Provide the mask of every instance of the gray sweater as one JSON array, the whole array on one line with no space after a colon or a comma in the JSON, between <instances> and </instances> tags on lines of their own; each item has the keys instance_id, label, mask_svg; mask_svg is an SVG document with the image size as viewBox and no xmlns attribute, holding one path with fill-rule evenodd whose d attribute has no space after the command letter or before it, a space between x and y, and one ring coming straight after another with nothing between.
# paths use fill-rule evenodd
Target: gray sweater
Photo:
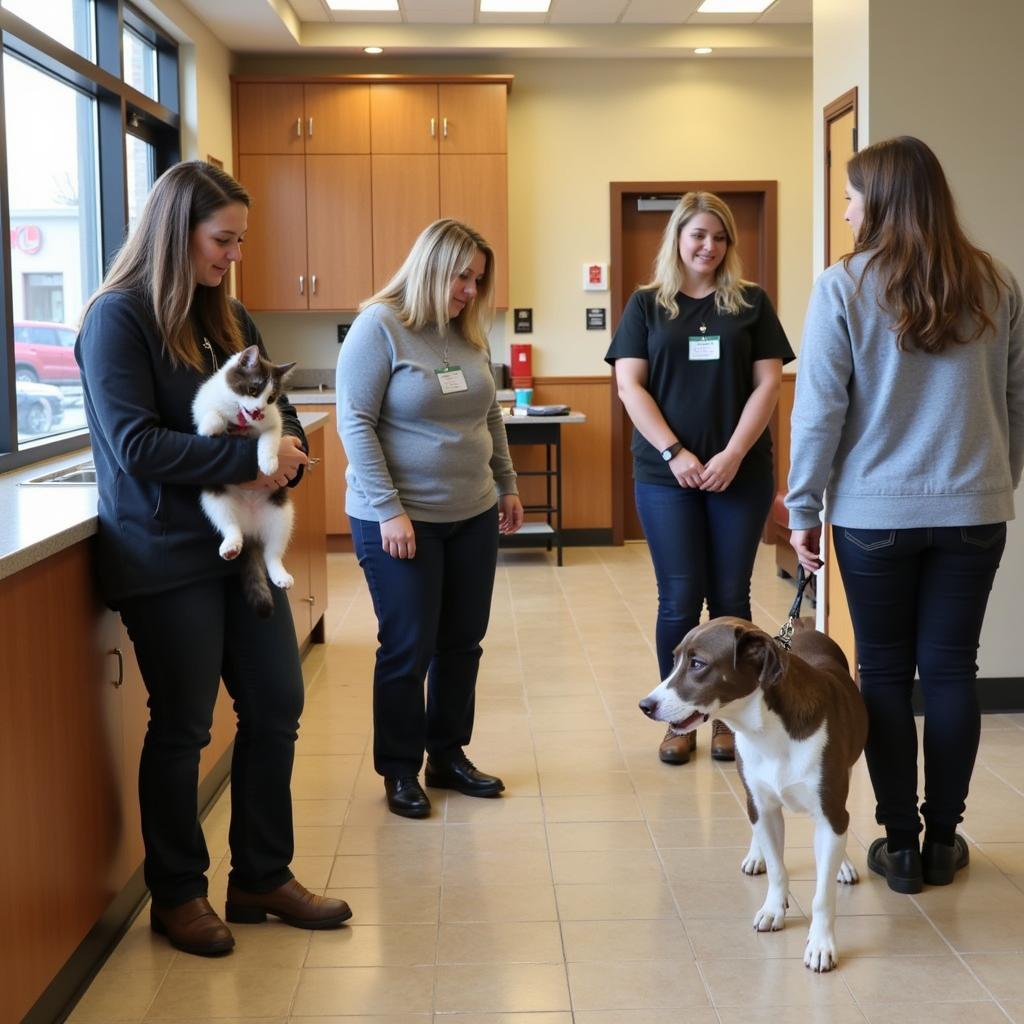
<instances>
[{"instance_id":1,"label":"gray sweater","mask_svg":"<svg viewBox=\"0 0 1024 1024\"><path fill-rule=\"evenodd\" d=\"M786 502L791 530L816 527L827 491L826 520L846 527L890 529L936 526L968 526L1005 521L1014 518L1013 493L1020 480L1024 455L1024 312L1020 287L1006 268L997 262L997 270L1007 284L990 314L996 328L974 343L952 346L937 355L897 348L890 317L878 306L881 289L875 272L869 272L858 295L856 285L869 254L857 255L847 270L841 262L825 271L815 282L805 323L792 421L792 458Z\"/></svg>"},{"instance_id":2,"label":"gray sweater","mask_svg":"<svg viewBox=\"0 0 1024 1024\"><path fill-rule=\"evenodd\" d=\"M337 366L338 429L348 458L346 512L354 518L383 522L405 513L414 521L453 522L471 518L494 506L498 495L518 493L488 355L471 345L450 327L446 336L431 328L417 333L404 328L388 305L374 304L358 315L343 343ZM443 394L435 370L442 366L446 343L449 364L462 370L469 388L457 393Z\"/></svg>"}]
</instances>

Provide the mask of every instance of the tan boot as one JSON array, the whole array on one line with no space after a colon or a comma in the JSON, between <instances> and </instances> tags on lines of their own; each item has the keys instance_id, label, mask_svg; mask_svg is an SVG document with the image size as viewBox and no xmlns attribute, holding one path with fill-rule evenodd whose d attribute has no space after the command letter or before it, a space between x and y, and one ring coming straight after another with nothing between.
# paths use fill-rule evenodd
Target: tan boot
<instances>
[{"instance_id":1,"label":"tan boot","mask_svg":"<svg viewBox=\"0 0 1024 1024\"><path fill-rule=\"evenodd\" d=\"M713 759L723 761L735 761L735 751L734 734L724 723L718 720L713 720L712 727L711 755Z\"/></svg>"},{"instance_id":2,"label":"tan boot","mask_svg":"<svg viewBox=\"0 0 1024 1024\"><path fill-rule=\"evenodd\" d=\"M663 763L679 765L688 763L691 754L696 748L696 731L681 735L677 735L670 727L659 747L659 758Z\"/></svg>"}]
</instances>

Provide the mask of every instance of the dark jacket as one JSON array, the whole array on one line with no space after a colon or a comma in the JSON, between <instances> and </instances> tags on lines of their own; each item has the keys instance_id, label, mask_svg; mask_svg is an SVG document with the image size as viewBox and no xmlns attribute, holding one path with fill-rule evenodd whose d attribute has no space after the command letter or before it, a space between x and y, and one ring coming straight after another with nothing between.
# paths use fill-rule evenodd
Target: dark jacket
<instances>
[{"instance_id":1,"label":"dark jacket","mask_svg":"<svg viewBox=\"0 0 1024 1024\"><path fill-rule=\"evenodd\" d=\"M228 356L215 345L205 374L186 366L173 367L165 353L149 304L132 294L117 292L103 295L89 311L76 342L75 353L81 370L85 409L91 436L99 492L97 566L101 594L112 608L128 597L162 592L202 579L238 572L237 562L225 562L218 555L219 537L201 509L199 498L202 487L245 482L258 476L256 440L229 436L197 437L190 409L199 386L214 372L213 356L221 367ZM278 401L286 432L307 443L294 408L283 394ZM255 344L266 354L258 329L240 303L233 304L248 345Z\"/></svg>"}]
</instances>

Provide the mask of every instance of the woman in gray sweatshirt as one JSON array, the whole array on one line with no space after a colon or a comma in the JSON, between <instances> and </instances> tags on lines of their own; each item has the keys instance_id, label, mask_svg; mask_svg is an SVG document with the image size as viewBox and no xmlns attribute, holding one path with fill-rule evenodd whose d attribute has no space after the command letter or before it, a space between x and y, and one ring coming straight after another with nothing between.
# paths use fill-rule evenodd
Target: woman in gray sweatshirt
<instances>
[{"instance_id":1,"label":"woman in gray sweatshirt","mask_svg":"<svg viewBox=\"0 0 1024 1024\"><path fill-rule=\"evenodd\" d=\"M855 235L855 251L818 277L805 323L792 425L792 465L786 502L790 513L791 541L804 568L818 568L822 508L829 523L854 626L861 686L871 723L866 758L877 800L876 819L887 831L869 847L868 863L896 892L919 892L923 884L949 884L969 857L966 841L955 831L964 811L980 735L976 659L985 608L1004 546L1024 459L1024 311L1020 287L1006 268L969 242L958 223L953 199L938 159L924 143L909 136L873 144L848 163L848 220ZM916 670L924 696L924 802L918 807L917 736L910 699Z\"/></svg>"},{"instance_id":2,"label":"woman in gray sweatshirt","mask_svg":"<svg viewBox=\"0 0 1024 1024\"><path fill-rule=\"evenodd\" d=\"M426 751L426 785L478 796L496 796L505 788L499 778L478 771L464 753L472 732L477 671L491 603L499 533L512 534L522 525L523 514L491 371L486 327L491 311L493 252L477 232L454 220L440 220L424 229L394 279L364 304L347 337L337 367L338 425L348 459L346 509L351 521L354 547L368 583L379 625L374 684L374 760L392 812L409 818L427 817L431 805L417 778Z\"/></svg>"}]
</instances>

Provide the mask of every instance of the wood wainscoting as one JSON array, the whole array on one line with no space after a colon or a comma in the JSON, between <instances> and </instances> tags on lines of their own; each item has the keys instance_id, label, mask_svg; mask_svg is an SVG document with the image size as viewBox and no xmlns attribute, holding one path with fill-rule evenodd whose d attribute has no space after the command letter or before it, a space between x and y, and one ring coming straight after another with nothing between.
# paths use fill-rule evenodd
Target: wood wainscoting
<instances>
[{"instance_id":1,"label":"wood wainscoting","mask_svg":"<svg viewBox=\"0 0 1024 1024\"><path fill-rule=\"evenodd\" d=\"M610 543L612 522L611 425L611 376L581 376L577 377L535 377L533 399L535 404L568 404L572 410L586 414L587 423L565 425L562 430L562 478L564 517L562 525L568 543ZM519 470L544 468L544 449L518 446L512 452ZM539 478L525 478L519 482L524 505L543 502L543 481Z\"/></svg>"}]
</instances>

